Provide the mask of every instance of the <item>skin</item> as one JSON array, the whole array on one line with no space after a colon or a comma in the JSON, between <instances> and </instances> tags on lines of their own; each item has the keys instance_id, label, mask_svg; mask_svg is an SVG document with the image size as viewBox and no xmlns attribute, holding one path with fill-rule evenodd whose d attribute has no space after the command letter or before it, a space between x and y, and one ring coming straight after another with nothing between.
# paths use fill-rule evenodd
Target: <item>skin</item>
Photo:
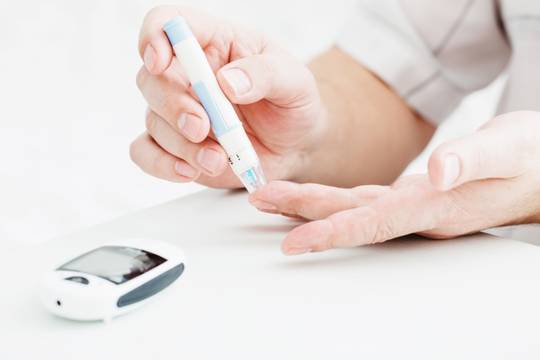
<instances>
[{"instance_id":1,"label":"skin","mask_svg":"<svg viewBox=\"0 0 540 360\"><path fill-rule=\"evenodd\" d=\"M401 236L414 233L437 239L446 239L500 225L540 222L540 112L515 112L496 117L474 134L442 145L431 155L428 174L405 176L391 186L360 186L350 189L338 188L314 184L298 184L281 181L273 181L250 196L250 201L255 204L260 201L273 206L264 208L266 212L283 213L313 221L301 225L290 232L282 243L283 252L290 255L383 242Z\"/></svg>"},{"instance_id":2,"label":"skin","mask_svg":"<svg viewBox=\"0 0 540 360\"><path fill-rule=\"evenodd\" d=\"M499 225L540 221L540 170L537 161L540 151L540 114L530 112L512 113L494 119L472 136L444 144L431 155L428 174L396 178L410 161L420 153L433 134L435 128L408 107L405 102L378 78L338 48L331 48L306 66L262 36L187 8L163 5L149 12L141 29L139 51L144 63L137 76L137 84L148 104L146 131L133 142L130 148L131 159L144 171L159 178L177 182L195 181L211 187L234 188L241 186L227 165L225 153L211 132L209 121L161 29L166 21L179 14L185 18L206 54L224 93L234 105L260 158L267 177L273 181L250 196L250 202L262 211L303 218L309 221L289 232L282 245L284 254L295 254L381 242L403 235L416 233L435 238L448 238Z\"/></svg>"},{"instance_id":3,"label":"skin","mask_svg":"<svg viewBox=\"0 0 540 360\"><path fill-rule=\"evenodd\" d=\"M424 147L434 133L434 128L411 111L403 101L377 78L350 57L338 49L331 49L314 60L308 67L262 36L187 8L166 6L153 9L146 17L140 33L139 51L144 63L137 76L137 84L148 104L149 110L146 117L146 131L132 143L130 151L132 160L149 174L167 180L180 182L195 181L211 187L235 188L241 185L227 165L225 153L211 133L208 117L194 94L180 65L172 56L171 48L162 29L164 23L180 13L185 18L206 54L224 93L234 105L249 135L268 178L304 182L313 182L337 186L353 186L364 183L390 184ZM202 153L209 148L215 156L214 167L204 166ZM181 127L181 119L187 117L191 133ZM352 155L357 161L349 162Z\"/></svg>"}]
</instances>

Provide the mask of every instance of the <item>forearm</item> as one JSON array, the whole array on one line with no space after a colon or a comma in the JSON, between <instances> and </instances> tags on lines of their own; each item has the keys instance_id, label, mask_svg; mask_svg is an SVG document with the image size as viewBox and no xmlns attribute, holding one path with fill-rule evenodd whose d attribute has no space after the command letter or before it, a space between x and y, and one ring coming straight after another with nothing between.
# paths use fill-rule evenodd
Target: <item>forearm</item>
<instances>
[{"instance_id":1,"label":"forearm","mask_svg":"<svg viewBox=\"0 0 540 360\"><path fill-rule=\"evenodd\" d=\"M313 182L346 187L362 184L390 184L424 148L434 133L434 126L423 120L409 108L405 102L379 79L352 58L337 48L333 48L317 58L309 65L316 78L317 82L326 111L326 124L321 141L313 146L306 157L305 166L297 180L303 182Z\"/></svg>"}]
</instances>

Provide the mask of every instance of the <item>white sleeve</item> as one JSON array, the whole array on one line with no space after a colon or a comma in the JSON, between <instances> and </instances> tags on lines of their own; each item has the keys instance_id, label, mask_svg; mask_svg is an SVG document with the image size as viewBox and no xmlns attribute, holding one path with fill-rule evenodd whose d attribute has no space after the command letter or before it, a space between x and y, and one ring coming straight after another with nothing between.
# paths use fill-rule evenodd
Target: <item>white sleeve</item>
<instances>
[{"instance_id":1,"label":"white sleeve","mask_svg":"<svg viewBox=\"0 0 540 360\"><path fill-rule=\"evenodd\" d=\"M445 2L390 0L364 0L357 2L357 9L337 41L337 46L353 57L381 78L401 96L407 103L427 120L435 124L441 123L458 106L462 99L473 91L486 85L496 77L504 67L507 60L504 56L505 52L504 36L497 34L494 5L489 2L453 1ZM448 35L429 42L431 35L440 33ZM421 15L414 20L408 16L415 11ZM484 35L475 35L479 22L484 27L478 32ZM438 21L437 16L444 20Z\"/></svg>"},{"instance_id":2,"label":"white sleeve","mask_svg":"<svg viewBox=\"0 0 540 360\"><path fill-rule=\"evenodd\" d=\"M508 73L508 81L504 92L499 104L499 113L520 110L529 110L540 111L540 0L535 0L501 0L502 15L506 30L512 46L512 57Z\"/></svg>"}]
</instances>

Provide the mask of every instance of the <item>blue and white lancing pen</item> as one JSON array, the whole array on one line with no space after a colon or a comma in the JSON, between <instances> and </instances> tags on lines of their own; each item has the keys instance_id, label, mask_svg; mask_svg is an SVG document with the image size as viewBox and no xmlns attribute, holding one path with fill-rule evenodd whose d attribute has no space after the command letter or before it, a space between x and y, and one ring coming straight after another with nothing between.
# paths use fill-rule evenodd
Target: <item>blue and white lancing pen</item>
<instances>
[{"instance_id":1,"label":"blue and white lancing pen","mask_svg":"<svg viewBox=\"0 0 540 360\"><path fill-rule=\"evenodd\" d=\"M221 90L219 85L202 49L183 18L178 16L164 24L163 28L174 50L175 55L186 72L193 89L198 97L209 117L212 129L218 141L227 153L232 170L238 177L249 192L253 192L266 183L258 157L233 107Z\"/></svg>"}]
</instances>

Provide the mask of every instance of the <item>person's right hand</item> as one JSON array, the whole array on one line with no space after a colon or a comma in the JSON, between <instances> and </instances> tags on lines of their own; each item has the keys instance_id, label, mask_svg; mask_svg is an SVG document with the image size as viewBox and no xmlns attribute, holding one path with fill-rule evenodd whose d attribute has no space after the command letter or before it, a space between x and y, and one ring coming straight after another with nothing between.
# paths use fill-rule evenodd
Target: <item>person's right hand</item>
<instances>
[{"instance_id":1,"label":"person's right hand","mask_svg":"<svg viewBox=\"0 0 540 360\"><path fill-rule=\"evenodd\" d=\"M157 177L176 182L197 181L207 186L233 188L241 185L227 164L227 156L210 131L210 123L207 115L190 86L185 73L173 55L172 49L162 28L167 21L178 15L183 16L203 49L223 91L233 104L261 160L264 171L269 179L293 179L302 172L309 160L309 154L317 145L326 127L326 117L314 77L306 66L262 36L188 8L172 6L163 6L152 9L147 15L142 26L139 43L139 51L144 63L137 76L137 84L148 104L146 123L147 130L132 143L130 153L132 160L146 172Z\"/></svg>"}]
</instances>

